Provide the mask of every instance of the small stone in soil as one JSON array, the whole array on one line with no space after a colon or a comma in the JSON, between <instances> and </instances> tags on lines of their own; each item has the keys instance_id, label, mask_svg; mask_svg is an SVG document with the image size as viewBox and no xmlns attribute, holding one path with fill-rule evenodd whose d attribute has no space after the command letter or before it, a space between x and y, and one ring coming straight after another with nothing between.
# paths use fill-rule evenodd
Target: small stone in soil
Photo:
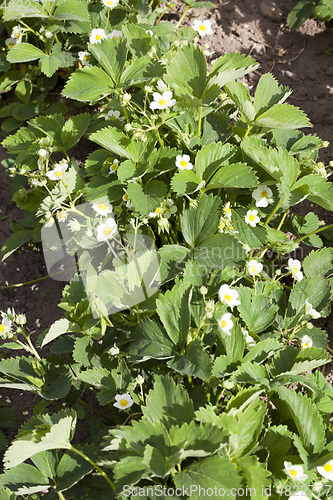
<instances>
[{"instance_id":1,"label":"small stone in soil","mask_svg":"<svg viewBox=\"0 0 333 500\"><path fill-rule=\"evenodd\" d=\"M260 7L260 11L263 16L277 22L279 22L282 20L283 14L282 10L278 7L276 3L272 1L265 0L261 3Z\"/></svg>"}]
</instances>

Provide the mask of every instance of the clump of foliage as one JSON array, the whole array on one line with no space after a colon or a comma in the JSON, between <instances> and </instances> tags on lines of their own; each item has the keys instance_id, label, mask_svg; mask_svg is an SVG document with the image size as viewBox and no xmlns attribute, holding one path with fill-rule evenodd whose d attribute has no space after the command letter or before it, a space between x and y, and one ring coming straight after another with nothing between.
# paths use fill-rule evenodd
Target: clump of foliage
<instances>
[{"instance_id":1,"label":"clump of foliage","mask_svg":"<svg viewBox=\"0 0 333 500\"><path fill-rule=\"evenodd\" d=\"M287 19L287 23L290 29L295 30L299 28L305 21L311 17L319 21L323 21L327 22L333 19L333 4L332 0L300 0L293 8L289 14Z\"/></svg>"},{"instance_id":2,"label":"clump of foliage","mask_svg":"<svg viewBox=\"0 0 333 500\"><path fill-rule=\"evenodd\" d=\"M76 499L201 498L200 488L216 496L243 496L266 499L289 498L301 490L304 497L328 498L333 467L331 414L333 410L333 390L318 369L328 363L327 334L312 322L331 313L333 250L324 246L321 235L330 236L330 229L313 213L287 218L293 206L306 199L333 211L333 192L329 169L318 160L318 151L328 143L298 130L312 125L302 111L286 102L291 89L279 85L271 74L261 76L253 97L241 79L259 66L254 59L233 52L215 60L208 72L205 52L198 44L198 33L210 30L208 22L197 22L194 29L161 22L146 3L132 5L115 16L99 17L92 2L88 7L89 20L79 20L80 48L89 54L90 62L68 72L62 96L85 105L84 112L64 116L56 110L26 117L22 127L3 141L11 157L5 165L12 179L13 198L26 216L12 225L13 233L2 249L2 261L28 241L43 242L52 253L62 249L75 262L60 304L65 316L50 326L33 346L24 316L11 309L2 313L0 332L8 350L24 349L28 354L0 361L0 386L36 393L42 398L5 453L5 472L0 476L1 498ZM73 444L75 429L86 421L85 390L93 390L97 399L88 442ZM22 41L9 50L8 61L20 63L39 59L38 71L44 71L43 57ZM60 18L54 10L32 22L53 22L55 46L64 26L76 24L75 19ZM98 146L80 166L71 149L85 137ZM135 242L145 242L152 240L158 261L159 277L153 275L150 248L135 261ZM41 359L38 348L50 344L53 355ZM107 37L104 21L119 32ZM303 260L301 241L312 250ZM131 302L141 288L147 291L142 299ZM150 296L145 285L159 282ZM51 7L64 10L67 0ZM61 46L71 50L73 40ZM81 26L90 21L91 32ZM60 248L52 237L59 234ZM58 355L67 354L68 364ZM111 315L110 306L119 306Z\"/></svg>"}]
</instances>

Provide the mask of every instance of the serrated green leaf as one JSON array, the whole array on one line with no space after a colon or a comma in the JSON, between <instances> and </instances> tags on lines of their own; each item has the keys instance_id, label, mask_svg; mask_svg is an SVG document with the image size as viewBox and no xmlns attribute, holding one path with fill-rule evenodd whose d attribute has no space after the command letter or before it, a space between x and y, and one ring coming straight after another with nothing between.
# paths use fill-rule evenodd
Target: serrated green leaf
<instances>
[{"instance_id":1,"label":"serrated green leaf","mask_svg":"<svg viewBox=\"0 0 333 500\"><path fill-rule=\"evenodd\" d=\"M316 0L301 0L296 4L290 12L288 16L287 21L288 26L291 30L295 30L299 28L311 15L313 9L316 5Z\"/></svg>"},{"instance_id":2,"label":"serrated green leaf","mask_svg":"<svg viewBox=\"0 0 333 500\"><path fill-rule=\"evenodd\" d=\"M157 206L159 206L165 198L167 194L167 190L166 186L163 182L155 180L151 180L145 188L140 184L133 182L129 184L127 192L130 198L131 202L138 211L143 215L147 215L151 212L154 212Z\"/></svg>"},{"instance_id":3,"label":"serrated green leaf","mask_svg":"<svg viewBox=\"0 0 333 500\"><path fill-rule=\"evenodd\" d=\"M276 104L266 111L258 116L255 120L254 124L270 129L294 129L307 127L311 127L311 123L303 111L296 107L285 103L282 104Z\"/></svg>"},{"instance_id":4,"label":"serrated green leaf","mask_svg":"<svg viewBox=\"0 0 333 500\"><path fill-rule=\"evenodd\" d=\"M210 178L222 164L232 157L235 151L235 147L234 147L228 143L223 145L221 142L213 142L215 143L204 145L198 152L195 161L196 172L200 180L205 180L206 184Z\"/></svg>"},{"instance_id":5,"label":"serrated green leaf","mask_svg":"<svg viewBox=\"0 0 333 500\"><path fill-rule=\"evenodd\" d=\"M148 318L144 317L136 329L135 334L135 341L131 345L129 349L130 354L147 358L149 357L159 359L170 358L176 354L173 343L169 339L166 332L155 322Z\"/></svg>"},{"instance_id":6,"label":"serrated green leaf","mask_svg":"<svg viewBox=\"0 0 333 500\"><path fill-rule=\"evenodd\" d=\"M209 74L207 82L209 86L216 84L220 87L253 71L259 67L259 65L255 60L248 56L236 52L226 54L215 61Z\"/></svg>"},{"instance_id":7,"label":"serrated green leaf","mask_svg":"<svg viewBox=\"0 0 333 500\"><path fill-rule=\"evenodd\" d=\"M200 180L196 174L191 170L184 170L175 173L171 180L171 184L173 191L177 193L178 195L189 194L193 193L198 190L198 187L200 183Z\"/></svg>"},{"instance_id":8,"label":"serrated green leaf","mask_svg":"<svg viewBox=\"0 0 333 500\"><path fill-rule=\"evenodd\" d=\"M231 99L241 111L247 123L252 123L255 117L255 111L253 106L248 88L242 83L238 81L232 81L227 85L223 85L228 95Z\"/></svg>"},{"instance_id":9,"label":"serrated green leaf","mask_svg":"<svg viewBox=\"0 0 333 500\"><path fill-rule=\"evenodd\" d=\"M260 78L256 89L254 103L254 107L256 115L256 118L262 114L276 104L282 104L292 92L288 87L279 86L277 81L271 73L266 73Z\"/></svg>"},{"instance_id":10,"label":"serrated green leaf","mask_svg":"<svg viewBox=\"0 0 333 500\"><path fill-rule=\"evenodd\" d=\"M306 276L309 277L321 276L326 277L332 274L333 270L333 248L324 248L321 250L313 251L304 259L303 264L303 268Z\"/></svg>"},{"instance_id":11,"label":"serrated green leaf","mask_svg":"<svg viewBox=\"0 0 333 500\"><path fill-rule=\"evenodd\" d=\"M32 239L33 231L31 230L23 230L15 233L11 235L3 246L1 250L1 261L3 261L19 248L30 240Z\"/></svg>"},{"instance_id":12,"label":"serrated green leaf","mask_svg":"<svg viewBox=\"0 0 333 500\"><path fill-rule=\"evenodd\" d=\"M186 241L189 245L193 246L203 241L216 232L220 219L221 204L220 200L211 194L209 195L204 194L198 204L197 208L192 207L183 211L181 218L181 226L184 237Z\"/></svg>"},{"instance_id":13,"label":"serrated green leaf","mask_svg":"<svg viewBox=\"0 0 333 500\"><path fill-rule=\"evenodd\" d=\"M246 480L250 493L250 497L253 499L265 500L269 498L269 494L264 494L265 488L269 493L270 489L269 488L271 484L270 480L268 479L271 474L270 470L266 470L264 464L260 463L258 456L248 456L246 457L242 457L237 461L240 467Z\"/></svg>"},{"instance_id":14,"label":"serrated green leaf","mask_svg":"<svg viewBox=\"0 0 333 500\"><path fill-rule=\"evenodd\" d=\"M3 475L1 475L0 482L1 487L2 486L10 485L12 490L19 495L23 495L41 492L46 489L49 484L49 479L40 471L35 467L31 465L21 463L14 468L10 470L5 471Z\"/></svg>"},{"instance_id":15,"label":"serrated green leaf","mask_svg":"<svg viewBox=\"0 0 333 500\"><path fill-rule=\"evenodd\" d=\"M215 269L221 267L223 268L244 260L245 256L243 247L235 237L229 234L224 234L218 233L204 240L196 249L194 253L194 258L197 263L205 267Z\"/></svg>"},{"instance_id":16,"label":"serrated green leaf","mask_svg":"<svg viewBox=\"0 0 333 500\"><path fill-rule=\"evenodd\" d=\"M64 318L58 320L49 328L47 333L43 340L41 347L43 347L50 342L56 338L60 335L70 332L81 332L81 327L76 323L70 321Z\"/></svg>"},{"instance_id":17,"label":"serrated green leaf","mask_svg":"<svg viewBox=\"0 0 333 500\"><path fill-rule=\"evenodd\" d=\"M145 55L133 61L123 72L120 79L120 84L125 88L133 85L137 85L153 78L158 77L162 77L165 70L164 66L158 61L152 60L149 55Z\"/></svg>"},{"instance_id":18,"label":"serrated green leaf","mask_svg":"<svg viewBox=\"0 0 333 500\"><path fill-rule=\"evenodd\" d=\"M192 341L186 346L184 354L175 356L172 360L168 361L167 365L177 372L182 374L199 378L203 380L207 380L211 377L212 363L211 359L203 348L199 340L197 339Z\"/></svg>"},{"instance_id":19,"label":"serrated green leaf","mask_svg":"<svg viewBox=\"0 0 333 500\"><path fill-rule=\"evenodd\" d=\"M9 51L7 55L8 61L12 63L19 63L31 61L38 59L45 56L44 52L39 49L33 45L28 43L23 42L15 45Z\"/></svg>"},{"instance_id":20,"label":"serrated green leaf","mask_svg":"<svg viewBox=\"0 0 333 500\"><path fill-rule=\"evenodd\" d=\"M253 188L258 184L258 180L253 170L247 164L243 163L237 163L233 164L227 165L218 169L211 179L206 189L225 188L233 187L236 188Z\"/></svg>"},{"instance_id":21,"label":"serrated green leaf","mask_svg":"<svg viewBox=\"0 0 333 500\"><path fill-rule=\"evenodd\" d=\"M61 134L62 143L63 147L67 150L73 147L81 138L86 131L88 127L91 118L90 114L86 113L82 113L75 116L70 117L65 123L62 129Z\"/></svg>"},{"instance_id":22,"label":"serrated green leaf","mask_svg":"<svg viewBox=\"0 0 333 500\"><path fill-rule=\"evenodd\" d=\"M125 39L121 38L117 40L114 38L109 39L103 39L101 43L89 44L89 50L99 63L112 79L116 85L119 83L122 72L124 68L128 52Z\"/></svg>"},{"instance_id":23,"label":"serrated green leaf","mask_svg":"<svg viewBox=\"0 0 333 500\"><path fill-rule=\"evenodd\" d=\"M141 141L136 141L128 137L120 130L115 127L110 126L90 135L89 138L91 141L95 142L109 151L122 157L124 157L134 162L138 162L146 149L146 144Z\"/></svg>"},{"instance_id":24,"label":"serrated green leaf","mask_svg":"<svg viewBox=\"0 0 333 500\"><path fill-rule=\"evenodd\" d=\"M77 71L71 75L64 88L62 95L69 98L84 102L84 101L93 102L97 101L111 94L115 88L112 80L103 69L96 66L89 66Z\"/></svg>"},{"instance_id":25,"label":"serrated green leaf","mask_svg":"<svg viewBox=\"0 0 333 500\"><path fill-rule=\"evenodd\" d=\"M183 284L179 285L176 285L170 290L163 295L161 293L156 301L156 310L170 338L174 344L184 347L185 345L190 325L190 312L189 308L190 298L190 289L187 284Z\"/></svg>"}]
</instances>

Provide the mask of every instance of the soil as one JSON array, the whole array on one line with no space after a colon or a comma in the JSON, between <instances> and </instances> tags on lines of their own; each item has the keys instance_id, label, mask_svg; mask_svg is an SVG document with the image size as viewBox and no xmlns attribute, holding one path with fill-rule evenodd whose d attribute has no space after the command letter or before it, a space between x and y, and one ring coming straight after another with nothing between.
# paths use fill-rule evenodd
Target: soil
<instances>
[{"instance_id":1,"label":"soil","mask_svg":"<svg viewBox=\"0 0 333 500\"><path fill-rule=\"evenodd\" d=\"M297 31L291 33L286 22L287 16L297 0L279 0L278 5L283 14L282 21L276 22L263 16L260 11L260 0L223 0L214 2L217 9L205 10L193 10L189 20L184 23L191 27L195 18L211 20L214 34L201 39L200 44L208 43L210 51L216 52L207 59L210 61L229 52L237 51L255 58L260 64L260 69L244 78L255 91L260 75L270 71L280 83L294 90L287 102L300 107L308 116L313 125L313 129L305 129L306 133L317 134L321 139L331 142L328 148L321 150L320 160L327 164L332 159L333 147L332 135L333 127L333 24L309 20ZM0 310L4 311L9 307L14 307L16 312L27 314L27 331L35 330L31 337L34 343L45 328L62 317L63 310L58 307L64 283L47 278L36 283L14 288L0 289ZM12 255L0 264L0 287L28 282L48 275L41 249L34 251L28 249ZM23 213L11 200L12 196L4 169L0 166L0 247L11 234L10 221L16 221L23 217ZM29 393L22 393L17 390L1 389L0 402L5 402L18 413L20 425L32 416L32 411L39 398ZM332 213L310 203L304 203L300 206L293 207L293 212L303 215L312 210L327 223L332 223ZM315 324L326 330L333 349L333 329L331 317L316 320ZM326 365L326 378L331 384L333 380L333 365ZM0 357L23 355L20 351L14 352L2 349ZM81 161L85 159L88 151L77 150L76 159ZM9 442L15 435L16 429L4 429ZM49 355L50 351L48 346L38 351L42 357ZM87 437L82 428L76 436L77 441ZM179 20L179 15L173 14L164 18L175 22ZM0 148L0 161L6 157L6 152ZM176 4L180 14L184 8L184 4ZM92 401L86 396L88 402L99 407L96 401Z\"/></svg>"}]
</instances>

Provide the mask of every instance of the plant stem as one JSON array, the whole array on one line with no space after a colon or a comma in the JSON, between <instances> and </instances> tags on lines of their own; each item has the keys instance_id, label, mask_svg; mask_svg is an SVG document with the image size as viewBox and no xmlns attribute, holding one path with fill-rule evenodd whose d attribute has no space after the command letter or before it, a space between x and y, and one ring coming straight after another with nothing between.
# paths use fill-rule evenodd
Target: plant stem
<instances>
[{"instance_id":1,"label":"plant stem","mask_svg":"<svg viewBox=\"0 0 333 500\"><path fill-rule=\"evenodd\" d=\"M88 404L84 402L84 401L79 398L76 400L82 405L86 407L95 413L101 416L105 419L108 420L108 417L107 417L97 410L96 410Z\"/></svg>"},{"instance_id":2,"label":"plant stem","mask_svg":"<svg viewBox=\"0 0 333 500\"><path fill-rule=\"evenodd\" d=\"M70 450L78 454L79 455L91 464L100 473L109 484L114 491L115 491L115 487L114 484L103 470L92 460L86 455L72 446L71 446Z\"/></svg>"},{"instance_id":3,"label":"plant stem","mask_svg":"<svg viewBox=\"0 0 333 500\"><path fill-rule=\"evenodd\" d=\"M198 138L202 137L201 136L201 130L202 114L203 108L201 105L199 110L198 127Z\"/></svg>"},{"instance_id":4,"label":"plant stem","mask_svg":"<svg viewBox=\"0 0 333 500\"><path fill-rule=\"evenodd\" d=\"M61 500L65 500L65 498L62 493L63 492L57 492L59 496L59 497Z\"/></svg>"},{"instance_id":5,"label":"plant stem","mask_svg":"<svg viewBox=\"0 0 333 500\"><path fill-rule=\"evenodd\" d=\"M248 124L246 132L243 138L244 141L247 137L252 128L253 127Z\"/></svg>"},{"instance_id":6,"label":"plant stem","mask_svg":"<svg viewBox=\"0 0 333 500\"><path fill-rule=\"evenodd\" d=\"M331 225L328 225L316 230L309 233L294 241L296 243L297 243L307 238L307 237L322 231L326 229L331 228L333 227L333 224L329 224Z\"/></svg>"},{"instance_id":7,"label":"plant stem","mask_svg":"<svg viewBox=\"0 0 333 500\"><path fill-rule=\"evenodd\" d=\"M267 226L267 225L270 220L275 214L281 206L284 200L284 197L283 197L276 206L273 210L269 215L266 220L264 224L264 227Z\"/></svg>"},{"instance_id":8,"label":"plant stem","mask_svg":"<svg viewBox=\"0 0 333 500\"><path fill-rule=\"evenodd\" d=\"M289 208L287 208L284 213L279 224L277 228L277 230L281 230L280 229L282 226L288 213Z\"/></svg>"},{"instance_id":9,"label":"plant stem","mask_svg":"<svg viewBox=\"0 0 333 500\"><path fill-rule=\"evenodd\" d=\"M104 30L105 32L107 27L108 26L110 13L110 9L108 7L108 12L106 24Z\"/></svg>"},{"instance_id":10,"label":"plant stem","mask_svg":"<svg viewBox=\"0 0 333 500\"><path fill-rule=\"evenodd\" d=\"M60 270L62 271L59 271L50 275L27 282L17 284L9 285L2 287L0 287L0 291L1 290L9 288L19 287L22 286L35 283L52 277L56 275L60 274L64 272L64 270ZM76 267L71 268L65 270L67 271L68 270L76 269Z\"/></svg>"},{"instance_id":11,"label":"plant stem","mask_svg":"<svg viewBox=\"0 0 333 500\"><path fill-rule=\"evenodd\" d=\"M184 11L184 12L178 22L176 26L176 30L178 28L187 14L191 7L188 5L187 5Z\"/></svg>"},{"instance_id":12,"label":"plant stem","mask_svg":"<svg viewBox=\"0 0 333 500\"><path fill-rule=\"evenodd\" d=\"M28 343L32 353L36 356L38 360L41 360L41 358L35 349L30 339L26 334L22 325L22 333L25 338L26 339Z\"/></svg>"}]
</instances>

